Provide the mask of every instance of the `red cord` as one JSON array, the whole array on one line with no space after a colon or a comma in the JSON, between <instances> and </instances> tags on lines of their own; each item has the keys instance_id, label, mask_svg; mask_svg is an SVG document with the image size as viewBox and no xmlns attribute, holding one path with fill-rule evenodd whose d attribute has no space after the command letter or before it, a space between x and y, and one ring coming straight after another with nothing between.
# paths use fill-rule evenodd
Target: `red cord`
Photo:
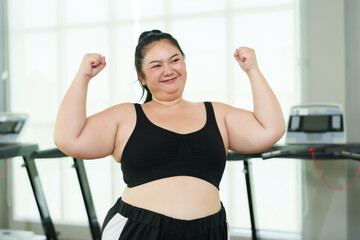
<instances>
[{"instance_id":1,"label":"red cord","mask_svg":"<svg viewBox=\"0 0 360 240\"><path fill-rule=\"evenodd\" d=\"M313 161L314 164L317 172L321 178L322 180L326 185L328 187L333 190L343 190L347 189L354 184L356 180L358 177L360 170L360 163L357 170L356 175L351 183L344 187L334 187L329 184L324 177L321 172L316 161L315 157L314 148L308 148L308 151L311 152Z\"/></svg>"},{"instance_id":2,"label":"red cord","mask_svg":"<svg viewBox=\"0 0 360 240\"><path fill-rule=\"evenodd\" d=\"M7 167L8 159L5 159L5 164L3 169L0 175L0 182L4 176L6 172Z\"/></svg>"}]
</instances>

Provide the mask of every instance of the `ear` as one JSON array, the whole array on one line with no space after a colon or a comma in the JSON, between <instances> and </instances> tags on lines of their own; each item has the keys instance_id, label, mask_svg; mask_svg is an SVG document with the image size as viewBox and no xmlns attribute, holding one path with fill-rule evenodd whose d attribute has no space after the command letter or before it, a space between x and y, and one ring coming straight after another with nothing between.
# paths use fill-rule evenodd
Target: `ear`
<instances>
[{"instance_id":1,"label":"ear","mask_svg":"<svg viewBox=\"0 0 360 240\"><path fill-rule=\"evenodd\" d=\"M145 80L143 76L140 72L137 72L138 79L141 81L142 85L146 86L144 85L146 85Z\"/></svg>"}]
</instances>

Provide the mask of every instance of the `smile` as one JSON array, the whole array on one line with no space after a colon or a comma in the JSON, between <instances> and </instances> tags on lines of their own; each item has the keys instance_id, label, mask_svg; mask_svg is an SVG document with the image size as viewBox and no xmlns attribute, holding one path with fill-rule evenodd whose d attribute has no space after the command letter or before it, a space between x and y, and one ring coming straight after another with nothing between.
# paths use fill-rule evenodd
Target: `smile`
<instances>
[{"instance_id":1,"label":"smile","mask_svg":"<svg viewBox=\"0 0 360 240\"><path fill-rule=\"evenodd\" d=\"M160 81L163 83L172 83L178 78L177 77L173 78Z\"/></svg>"}]
</instances>

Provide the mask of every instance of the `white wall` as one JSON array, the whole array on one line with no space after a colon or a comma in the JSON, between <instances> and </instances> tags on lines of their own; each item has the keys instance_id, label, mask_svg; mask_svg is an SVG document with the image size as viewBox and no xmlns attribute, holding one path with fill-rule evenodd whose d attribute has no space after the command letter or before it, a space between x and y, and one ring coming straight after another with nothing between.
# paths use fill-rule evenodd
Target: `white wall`
<instances>
[{"instance_id":1,"label":"white wall","mask_svg":"<svg viewBox=\"0 0 360 240\"><path fill-rule=\"evenodd\" d=\"M300 32L301 45L300 54L300 66L302 103L315 102L329 102L342 104L346 112L348 141L355 142L360 142L360 136L358 128L360 110L358 106L360 102L359 97L359 31L360 31L358 14L360 9L359 1L331 0L300 0L300 21L301 25ZM303 160L302 165L303 187L303 219L302 228L304 240L325 240L354 239L359 236L360 206L359 185L358 181L346 191L336 191L329 189L320 179L311 160ZM345 186L353 180L359 163L351 160L322 160L318 164L327 181L332 185L339 187Z\"/></svg>"}]
</instances>

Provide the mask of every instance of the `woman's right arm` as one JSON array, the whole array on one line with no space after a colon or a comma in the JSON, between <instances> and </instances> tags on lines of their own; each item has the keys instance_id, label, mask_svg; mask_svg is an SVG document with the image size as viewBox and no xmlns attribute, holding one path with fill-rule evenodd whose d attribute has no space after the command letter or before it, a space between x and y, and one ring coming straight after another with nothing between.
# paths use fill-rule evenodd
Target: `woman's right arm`
<instances>
[{"instance_id":1,"label":"woman's right arm","mask_svg":"<svg viewBox=\"0 0 360 240\"><path fill-rule=\"evenodd\" d=\"M86 116L86 101L89 81L99 73L106 65L105 58L99 54L86 54L83 58L78 71L74 79L64 97L59 109L55 124L54 141L57 147L66 154L73 157L85 159L92 159L106 156L112 153L114 146L117 129L117 121L113 118L114 114L115 108L110 108L89 117Z\"/></svg>"}]
</instances>

